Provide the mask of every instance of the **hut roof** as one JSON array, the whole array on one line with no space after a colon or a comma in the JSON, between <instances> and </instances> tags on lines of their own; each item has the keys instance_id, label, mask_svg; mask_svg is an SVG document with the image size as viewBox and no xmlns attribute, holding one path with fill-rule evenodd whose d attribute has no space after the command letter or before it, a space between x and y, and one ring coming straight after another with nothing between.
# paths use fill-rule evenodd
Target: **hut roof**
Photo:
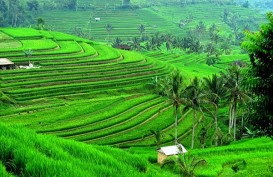
<instances>
[{"instance_id":1,"label":"hut roof","mask_svg":"<svg viewBox=\"0 0 273 177\"><path fill-rule=\"evenodd\" d=\"M169 146L165 147L162 147L158 149L158 152L160 152L168 156L171 155L176 155L182 153L186 153L187 151L183 145L182 144L178 144L178 145Z\"/></svg>"},{"instance_id":2,"label":"hut roof","mask_svg":"<svg viewBox=\"0 0 273 177\"><path fill-rule=\"evenodd\" d=\"M6 58L0 58L0 66L3 65L12 65L15 64Z\"/></svg>"}]
</instances>

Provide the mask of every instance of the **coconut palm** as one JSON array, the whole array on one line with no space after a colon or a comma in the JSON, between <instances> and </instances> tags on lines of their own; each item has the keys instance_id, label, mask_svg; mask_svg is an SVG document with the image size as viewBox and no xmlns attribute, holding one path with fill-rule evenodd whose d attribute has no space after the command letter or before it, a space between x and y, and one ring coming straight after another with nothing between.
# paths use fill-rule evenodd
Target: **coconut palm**
<instances>
[{"instance_id":1,"label":"coconut palm","mask_svg":"<svg viewBox=\"0 0 273 177\"><path fill-rule=\"evenodd\" d=\"M150 132L154 135L155 139L155 143L158 148L162 142L163 136L161 131L159 130L150 130Z\"/></svg>"},{"instance_id":2,"label":"coconut palm","mask_svg":"<svg viewBox=\"0 0 273 177\"><path fill-rule=\"evenodd\" d=\"M178 110L180 106L182 103L182 92L184 82L183 84L183 79L181 73L177 70L175 70L172 74L170 79L168 81L164 81L169 85L166 85L166 89L165 92L169 99L172 103L174 108L175 108L174 112L175 116L175 144L178 144L177 138L178 132L177 133L178 119Z\"/></svg>"},{"instance_id":3,"label":"coconut palm","mask_svg":"<svg viewBox=\"0 0 273 177\"><path fill-rule=\"evenodd\" d=\"M30 49L22 51L24 52L26 58L30 58L31 57L33 52L32 53L32 49Z\"/></svg>"},{"instance_id":4,"label":"coconut palm","mask_svg":"<svg viewBox=\"0 0 273 177\"><path fill-rule=\"evenodd\" d=\"M138 28L139 32L140 31L142 39L143 39L143 34L145 31L145 27L142 23Z\"/></svg>"},{"instance_id":5,"label":"coconut palm","mask_svg":"<svg viewBox=\"0 0 273 177\"><path fill-rule=\"evenodd\" d=\"M137 50L141 50L142 46L141 46L139 38L135 37L133 37L131 41L128 42L128 45L132 48L130 49Z\"/></svg>"},{"instance_id":6,"label":"coconut palm","mask_svg":"<svg viewBox=\"0 0 273 177\"><path fill-rule=\"evenodd\" d=\"M149 84L155 86L156 86L155 90L157 94L168 97L169 101L171 101L172 104L174 108L175 122L174 126L175 128L175 134L174 138L175 140L175 144L178 144L177 139L178 131L177 133L178 119L178 112L179 108L182 103L182 98L183 90L182 92L183 86L183 80L182 76L178 70L175 70L171 75L158 79L157 77L153 78L151 83Z\"/></svg>"},{"instance_id":7,"label":"coconut palm","mask_svg":"<svg viewBox=\"0 0 273 177\"><path fill-rule=\"evenodd\" d=\"M201 112L202 114L203 115L204 115L202 109L202 103L204 103L204 95L202 87L202 82L196 77L195 77L191 84L186 88L184 94L185 92L184 97L186 101L186 105L184 109L189 108L191 108L193 111L192 131L192 138L191 147L193 150L194 146L195 129L195 125L197 118L197 111Z\"/></svg>"},{"instance_id":8,"label":"coconut palm","mask_svg":"<svg viewBox=\"0 0 273 177\"><path fill-rule=\"evenodd\" d=\"M113 26L111 24L107 24L106 23L105 28L108 34L108 43L109 41L110 34L113 29Z\"/></svg>"},{"instance_id":9,"label":"coconut palm","mask_svg":"<svg viewBox=\"0 0 273 177\"><path fill-rule=\"evenodd\" d=\"M213 105L214 109L213 118L214 116L215 130L215 144L217 147L218 143L218 136L219 132L218 125L218 116L217 118L220 101L226 94L226 90L225 83L223 78L218 76L215 74L211 77L204 78L204 87L208 101Z\"/></svg>"},{"instance_id":10,"label":"coconut palm","mask_svg":"<svg viewBox=\"0 0 273 177\"><path fill-rule=\"evenodd\" d=\"M241 86L242 78L241 74L240 67L236 65L233 66L227 69L227 73L222 73L222 75L226 82L226 86L228 90L228 94L227 96L229 104L229 136L231 133L231 128L234 127L234 131L233 138L234 136L234 141L236 141L236 125L237 107L238 103L246 102L247 101L251 99L242 88Z\"/></svg>"}]
</instances>

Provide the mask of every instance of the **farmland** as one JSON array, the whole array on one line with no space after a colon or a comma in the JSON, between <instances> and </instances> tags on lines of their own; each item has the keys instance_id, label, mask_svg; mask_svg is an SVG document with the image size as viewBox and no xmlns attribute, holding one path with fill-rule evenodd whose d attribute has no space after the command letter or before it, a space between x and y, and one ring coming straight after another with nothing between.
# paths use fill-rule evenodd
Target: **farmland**
<instances>
[{"instance_id":1,"label":"farmland","mask_svg":"<svg viewBox=\"0 0 273 177\"><path fill-rule=\"evenodd\" d=\"M0 70L0 176L8 177L17 176L135 176L180 176L176 169L161 167L157 162L157 147L171 145L176 141L183 144L189 152L185 157L191 155L198 159L203 159L207 162L202 166L198 166L194 172L196 176L212 177L217 176L272 176L273 169L272 139L265 137L255 138L260 132L245 130L244 123L247 113L243 111L245 105L238 103L237 132L237 142L234 128L234 140L230 131L230 124L231 106L226 95L213 105L209 99L208 92L201 92L201 97L208 96L198 109L190 104L197 101L185 102L184 91L176 108L175 93L166 93L174 88L165 87L163 91L158 89L163 82L170 84L175 72L182 74L182 86L186 91L196 78L204 86L214 73L214 77L226 76L227 68L237 62L246 66L250 65L248 53L239 47L242 40L244 25L246 21L249 29L256 29L255 25L265 21L264 17L255 10L236 5L227 4L211 6L208 2L194 3L183 6L164 5L146 6L142 8L120 8L115 1L107 3L95 0L90 5L91 9L66 10L58 9L37 11L33 16L45 20L45 30L38 29L35 23L28 28L0 28L0 58L7 58L16 64L12 70ZM190 47L180 48L172 44L170 48L166 47L169 41L185 38L190 35L199 23L204 21L205 33L197 37L200 45L197 51L190 51ZM130 51L113 48L113 42L117 37L132 45L132 38L139 39L140 47ZM234 30L228 23L223 21L223 15L226 10L232 15L239 14L240 20L237 27L241 34L235 34ZM157 36L163 42L157 48L149 49L144 47L145 43ZM219 41L214 42L209 34L212 24L216 24L214 34L219 35ZM217 49L213 55L206 50L209 43L214 43ZM227 53L220 44L224 44L226 39L230 39L230 48ZM217 62L209 65L208 58L216 56ZM114 27L109 33L105 28L108 23ZM215 127L215 114L218 119L219 133ZM178 25L187 19L192 19L184 26ZM81 0L80 8L90 1ZM139 25L145 25L144 33L139 30ZM135 5L145 3L134 1ZM100 21L94 21L98 16ZM175 122L176 118L178 123L177 128ZM178 133L174 136L176 128ZM221 98L217 94L216 99Z\"/></svg>"},{"instance_id":2,"label":"farmland","mask_svg":"<svg viewBox=\"0 0 273 177\"><path fill-rule=\"evenodd\" d=\"M133 9L124 9L126 10L114 9L111 5L109 9L104 6L95 8L94 10L76 11L63 11L59 10L49 11L45 11L37 14L37 17L42 17L49 28L53 30L60 31L72 34L81 35L91 38L97 41L108 42L108 34L105 28L106 24L111 24L113 28L110 34L110 40L112 41L117 37L118 37L124 40L129 40L134 37L140 37L141 34L138 28L141 24L145 26L144 36L145 35L149 36L157 32L167 34L173 34L177 36L184 36L201 21L205 23L206 27L208 27L212 24L216 24L219 28L220 32L227 36L233 32L228 25L223 22L223 15L226 8L230 13L239 14L241 21L246 21L250 23L254 22L258 24L264 21L264 17L262 15L251 9L247 9L240 6L230 5L224 5L220 6L209 3L204 3L200 4L189 5L185 7L175 6L177 7L169 6L164 7L162 6L156 6L149 8ZM192 21L183 27L179 27L180 20L185 20L192 17ZM101 21L95 21L95 17L99 17ZM74 18L66 18L72 16ZM243 25L239 27L243 29Z\"/></svg>"},{"instance_id":3,"label":"farmland","mask_svg":"<svg viewBox=\"0 0 273 177\"><path fill-rule=\"evenodd\" d=\"M20 35L22 29L3 29L2 32L18 39L23 46L12 49L2 49L1 57L7 57L20 65L27 65L29 61L40 66L40 68L25 70L8 70L1 73L1 88L3 92L19 104L1 111L1 122L24 125L40 133L51 134L66 138L93 144L113 145L122 147L154 145L154 138L150 131L158 129L169 135L173 134L173 120L172 116L174 111L169 101L150 92L147 86L154 77L164 77L177 67L173 62L180 62L181 70L191 78L195 75L204 76L221 71L223 69L206 65L204 60L199 55L185 55L178 58L173 55L155 52L150 52L143 54L115 49L106 45L67 35L61 33L49 32L44 35L44 31L34 31L33 36L26 39ZM181 140L187 136L191 128L191 120L192 112L190 111L184 116L180 115L179 121L184 123L179 124L179 136ZM21 50L33 45L31 57L26 57ZM164 143L173 142L173 137L167 136ZM194 63L200 65L198 70L193 71ZM26 36L32 32L23 34Z\"/></svg>"}]
</instances>

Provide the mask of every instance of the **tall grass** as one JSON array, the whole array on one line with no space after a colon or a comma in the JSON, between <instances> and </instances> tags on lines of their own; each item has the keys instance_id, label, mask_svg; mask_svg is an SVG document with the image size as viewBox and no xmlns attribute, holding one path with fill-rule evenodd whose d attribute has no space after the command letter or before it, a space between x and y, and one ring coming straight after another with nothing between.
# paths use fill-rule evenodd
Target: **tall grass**
<instances>
[{"instance_id":1,"label":"tall grass","mask_svg":"<svg viewBox=\"0 0 273 177\"><path fill-rule=\"evenodd\" d=\"M60 139L52 136L45 136L37 135L33 132L17 126L11 127L0 124L0 138L1 142L0 147L0 157L2 164L0 167L0 172L1 176L9 176L13 175L20 176L35 176L48 177L57 176L64 177L71 176L75 177L98 176L109 176L113 177L128 176L138 177L145 176L155 176L153 170L148 169L148 164L146 160L139 157L120 150L108 147L94 146L84 144ZM167 175L162 170L162 177Z\"/></svg>"}]
</instances>

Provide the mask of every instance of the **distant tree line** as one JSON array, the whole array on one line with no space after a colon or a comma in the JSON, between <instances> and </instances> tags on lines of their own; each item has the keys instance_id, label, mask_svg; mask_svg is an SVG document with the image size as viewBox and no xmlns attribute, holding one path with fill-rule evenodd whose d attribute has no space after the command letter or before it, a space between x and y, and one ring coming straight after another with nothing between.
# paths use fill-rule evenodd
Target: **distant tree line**
<instances>
[{"instance_id":1,"label":"distant tree line","mask_svg":"<svg viewBox=\"0 0 273 177\"><path fill-rule=\"evenodd\" d=\"M212 65L218 62L220 55L225 54L230 54L232 50L232 45L234 44L232 35L224 36L220 34L218 27L214 24L208 27L203 23L205 22L200 21L195 28L190 29L184 37L181 37L170 34L162 34L158 32L154 33L155 34L149 36L145 35L145 30L146 30L144 25L139 25L138 29L140 32L140 37L134 37L126 41L122 41L121 38L116 38L113 42L113 47L118 47L125 44L130 46L132 50L145 50L149 51L154 50L160 50L163 48L171 52L175 50L179 49L189 54L194 53L200 54L201 53L207 53L207 64Z\"/></svg>"},{"instance_id":2,"label":"distant tree line","mask_svg":"<svg viewBox=\"0 0 273 177\"><path fill-rule=\"evenodd\" d=\"M23 24L29 23L29 20L31 20L31 16L26 13L26 7L18 0L0 0L0 26L10 26L15 27L20 26ZM30 6L31 10L34 10L35 7Z\"/></svg>"}]
</instances>

